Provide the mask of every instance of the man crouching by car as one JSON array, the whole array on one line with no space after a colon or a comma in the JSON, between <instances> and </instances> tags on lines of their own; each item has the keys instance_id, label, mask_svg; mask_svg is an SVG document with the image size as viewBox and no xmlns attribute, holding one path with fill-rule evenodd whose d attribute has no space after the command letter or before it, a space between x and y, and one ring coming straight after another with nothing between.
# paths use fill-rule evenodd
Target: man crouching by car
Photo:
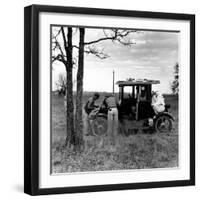
<instances>
[{"instance_id":1,"label":"man crouching by car","mask_svg":"<svg viewBox=\"0 0 200 200\"><path fill-rule=\"evenodd\" d=\"M94 93L94 95L88 99L84 107L85 111L87 115L86 124L87 130L86 128L87 132L86 134L87 136L91 135L95 135L94 129L92 125L92 122L94 118L94 116L96 113L98 109L96 109L100 107L96 105L95 106L95 101L100 98L98 97L100 96L99 93Z\"/></svg>"}]
</instances>

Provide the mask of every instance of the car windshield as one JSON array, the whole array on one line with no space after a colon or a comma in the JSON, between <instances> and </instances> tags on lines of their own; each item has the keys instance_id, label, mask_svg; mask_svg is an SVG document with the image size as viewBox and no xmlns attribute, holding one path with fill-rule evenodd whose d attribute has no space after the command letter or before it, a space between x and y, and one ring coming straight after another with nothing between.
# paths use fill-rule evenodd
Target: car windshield
<instances>
[{"instance_id":1,"label":"car windshield","mask_svg":"<svg viewBox=\"0 0 200 200\"><path fill-rule=\"evenodd\" d=\"M127 86L125 87L124 88L124 99L126 99L133 98L132 93L132 86Z\"/></svg>"}]
</instances>

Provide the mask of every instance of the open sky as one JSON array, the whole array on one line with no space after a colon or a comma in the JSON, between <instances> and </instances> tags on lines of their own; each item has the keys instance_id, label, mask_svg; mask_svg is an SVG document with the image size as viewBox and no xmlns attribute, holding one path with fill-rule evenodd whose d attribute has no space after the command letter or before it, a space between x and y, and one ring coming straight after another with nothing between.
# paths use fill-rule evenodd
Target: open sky
<instances>
[{"instance_id":1,"label":"open sky","mask_svg":"<svg viewBox=\"0 0 200 200\"><path fill-rule=\"evenodd\" d=\"M115 81L122 80L129 78L141 79L145 78L150 79L160 80L161 84L154 87L154 90L157 90L163 93L171 93L170 85L173 79L174 65L179 62L178 53L179 44L178 41L179 33L175 32L144 31L137 31L129 35L127 39L134 43L132 46L125 46L116 42L114 43L109 40L97 43L94 47L110 56L105 59L100 59L90 54L85 54L84 67L84 91L101 91L112 92L112 72L115 71ZM103 37L103 29L86 28L85 33L85 43ZM55 90L55 83L58 79L59 73L65 73L65 69L62 63L56 62L53 63L52 78L52 86ZM73 44L78 45L78 31L74 29ZM76 76L77 67L74 67L74 81ZM58 27L53 27L53 33L57 33ZM104 31L109 34L109 29ZM62 46L62 40L60 36L60 41ZM116 84L115 91L118 91Z\"/></svg>"}]
</instances>

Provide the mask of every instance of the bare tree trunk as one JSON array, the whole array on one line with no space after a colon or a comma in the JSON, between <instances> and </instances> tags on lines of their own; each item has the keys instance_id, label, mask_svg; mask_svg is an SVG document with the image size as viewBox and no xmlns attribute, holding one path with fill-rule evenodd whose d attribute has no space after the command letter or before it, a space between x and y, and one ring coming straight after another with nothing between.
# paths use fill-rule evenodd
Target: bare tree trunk
<instances>
[{"instance_id":1,"label":"bare tree trunk","mask_svg":"<svg viewBox=\"0 0 200 200\"><path fill-rule=\"evenodd\" d=\"M75 143L74 121L74 113L73 94L73 88L72 71L73 67L72 43L72 28L70 27L68 28L67 39L67 41L65 37L64 29L63 26L61 30L62 30L64 45L67 57L67 60L65 65L67 74L66 77L66 99L67 103L66 114L66 122L67 130L66 144L69 146L74 145Z\"/></svg>"},{"instance_id":2,"label":"bare tree trunk","mask_svg":"<svg viewBox=\"0 0 200 200\"><path fill-rule=\"evenodd\" d=\"M83 128L82 109L82 104L83 86L84 67L84 45L85 29L83 28L79 28L80 35L79 48L78 64L77 79L77 87L76 104L76 108L75 125L76 123L75 129L76 135L75 142L77 148L78 146L79 150L83 144Z\"/></svg>"},{"instance_id":3,"label":"bare tree trunk","mask_svg":"<svg viewBox=\"0 0 200 200\"><path fill-rule=\"evenodd\" d=\"M67 71L67 79L66 96L67 106L66 113L66 117L67 133L66 142L68 146L74 145L75 143L74 126L74 113L73 96L73 92L72 88L73 88L72 84L72 80L71 78L72 74L72 70L70 69L68 70Z\"/></svg>"}]
</instances>

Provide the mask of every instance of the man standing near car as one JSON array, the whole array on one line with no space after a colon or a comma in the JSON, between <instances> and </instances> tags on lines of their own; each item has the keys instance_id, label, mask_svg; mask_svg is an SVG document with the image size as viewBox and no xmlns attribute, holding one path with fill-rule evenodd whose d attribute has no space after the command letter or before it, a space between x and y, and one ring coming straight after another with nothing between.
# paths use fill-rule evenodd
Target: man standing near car
<instances>
[{"instance_id":1,"label":"man standing near car","mask_svg":"<svg viewBox=\"0 0 200 200\"><path fill-rule=\"evenodd\" d=\"M107 116L108 124L108 128L107 133L110 138L110 141L111 145L115 145L116 143L116 139L118 132L118 111L117 107L116 98L115 99L114 95L108 95L104 100L103 104L105 105L108 110L108 118Z\"/></svg>"},{"instance_id":2,"label":"man standing near car","mask_svg":"<svg viewBox=\"0 0 200 200\"><path fill-rule=\"evenodd\" d=\"M162 96L163 95L157 92L152 92L152 100L151 104L153 108L155 113L159 113L164 111L165 110L165 106L164 97Z\"/></svg>"}]
</instances>

